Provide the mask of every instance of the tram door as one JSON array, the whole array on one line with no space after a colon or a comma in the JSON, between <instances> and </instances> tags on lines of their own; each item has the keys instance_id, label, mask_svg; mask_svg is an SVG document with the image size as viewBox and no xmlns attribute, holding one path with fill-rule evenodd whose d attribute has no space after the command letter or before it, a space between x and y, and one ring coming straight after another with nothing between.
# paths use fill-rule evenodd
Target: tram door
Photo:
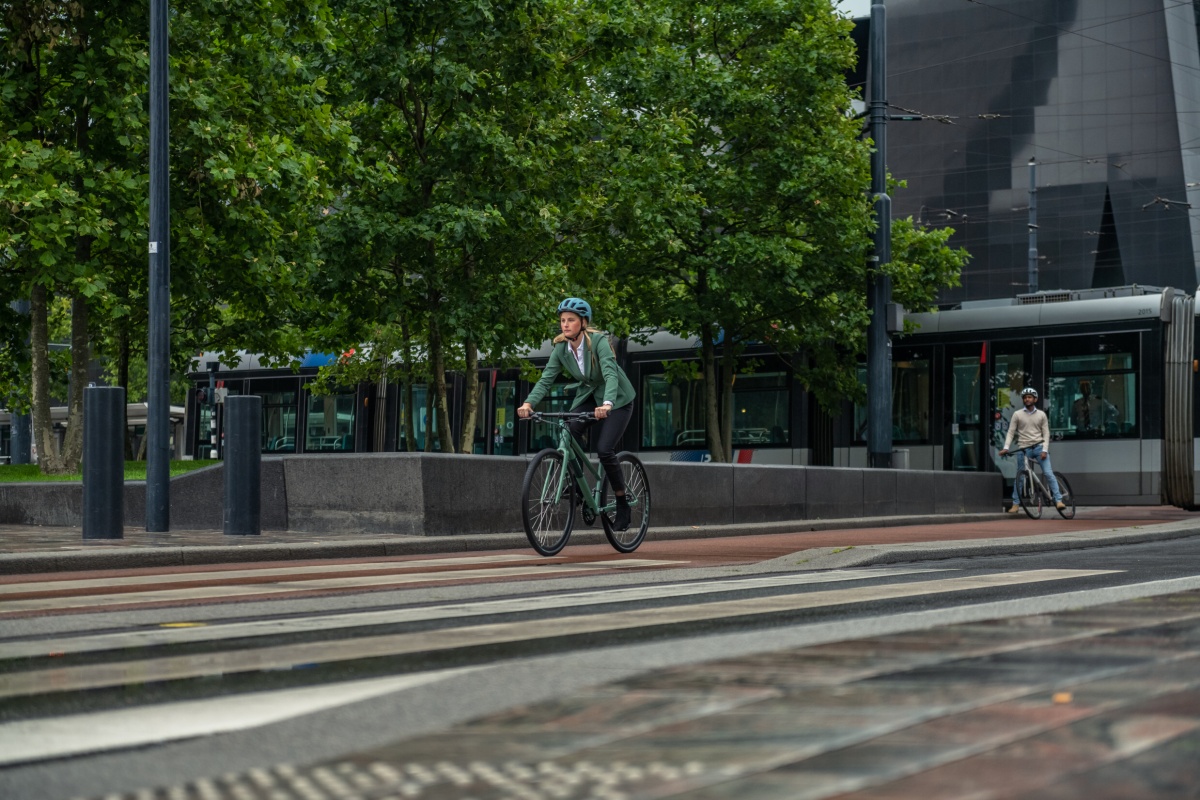
<instances>
[{"instance_id":1,"label":"tram door","mask_svg":"<svg viewBox=\"0 0 1200 800\"><path fill-rule=\"evenodd\" d=\"M1016 467L1015 458L999 458L998 453L1004 444L1012 414L1023 407L1019 392L1033 381L1031 376L1032 348L1028 340L1013 342L993 342L989 353L990 383L986 409L990 416L990 445L988 449L994 469L1002 473L1007 484L1015 478Z\"/></svg>"},{"instance_id":2,"label":"tram door","mask_svg":"<svg viewBox=\"0 0 1200 800\"><path fill-rule=\"evenodd\" d=\"M948 347L946 353L946 384L949 389L947 400L947 426L944 455L946 469L958 471L979 471L987 468L986 442L983 409L984 388L987 382L985 355L980 344L958 347Z\"/></svg>"}]
</instances>

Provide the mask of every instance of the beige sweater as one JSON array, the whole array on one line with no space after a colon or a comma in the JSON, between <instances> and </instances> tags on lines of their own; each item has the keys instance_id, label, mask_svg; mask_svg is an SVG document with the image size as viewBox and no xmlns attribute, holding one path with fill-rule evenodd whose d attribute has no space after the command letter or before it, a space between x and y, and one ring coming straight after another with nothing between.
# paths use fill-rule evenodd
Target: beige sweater
<instances>
[{"instance_id":1,"label":"beige sweater","mask_svg":"<svg viewBox=\"0 0 1200 800\"><path fill-rule=\"evenodd\" d=\"M1009 450L1015 435L1017 448L1025 448L1034 446L1040 443L1043 447L1043 452L1049 453L1050 433L1047 415L1041 409L1036 409L1031 413L1022 408L1014 412L1011 418L1008 432L1003 449Z\"/></svg>"}]
</instances>

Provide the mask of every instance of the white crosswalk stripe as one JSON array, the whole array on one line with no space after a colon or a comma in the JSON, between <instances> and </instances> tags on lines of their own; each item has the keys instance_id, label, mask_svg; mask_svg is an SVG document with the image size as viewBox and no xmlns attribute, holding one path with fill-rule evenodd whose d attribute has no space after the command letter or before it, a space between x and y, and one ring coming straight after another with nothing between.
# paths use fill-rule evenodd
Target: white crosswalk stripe
<instances>
[{"instance_id":1,"label":"white crosswalk stripe","mask_svg":"<svg viewBox=\"0 0 1200 800\"><path fill-rule=\"evenodd\" d=\"M778 575L617 588L551 595L535 599L516 598L344 613L184 627L163 627L114 633L47 638L30 641L0 641L0 660L41 656L51 653L69 654L101 651L120 648L192 643L258 636L306 633L347 628L526 612L535 608L540 611L611 603L683 597L756 589L872 579L943 571L929 568L882 568Z\"/></svg>"},{"instance_id":2,"label":"white crosswalk stripe","mask_svg":"<svg viewBox=\"0 0 1200 800\"><path fill-rule=\"evenodd\" d=\"M330 642L309 642L205 653L0 674L0 697L34 696L47 693L123 686L132 683L175 680L268 670L289 669L299 665L324 664L548 639L690 623L955 592L1088 577L1116 572L1112 570L1043 569L885 584L729 600L724 600L543 619L461 626L424 631L358 637Z\"/></svg>"}]
</instances>

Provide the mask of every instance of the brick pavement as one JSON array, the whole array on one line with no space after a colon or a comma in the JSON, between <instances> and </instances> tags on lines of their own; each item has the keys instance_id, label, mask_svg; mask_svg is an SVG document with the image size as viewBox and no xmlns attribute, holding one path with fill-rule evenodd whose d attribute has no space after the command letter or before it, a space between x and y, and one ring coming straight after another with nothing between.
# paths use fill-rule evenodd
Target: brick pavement
<instances>
[{"instance_id":1,"label":"brick pavement","mask_svg":"<svg viewBox=\"0 0 1200 800\"><path fill-rule=\"evenodd\" d=\"M686 555L698 567L710 563L752 563L809 550L825 559L809 568L883 562L832 556L827 551L840 552L855 548L883 549L924 543L936 548L968 543L993 543L996 552L1026 549L1056 549L1056 536L1076 547L1093 534L1109 533L1109 541L1146 541L1158 537L1200 533L1200 515L1169 507L1112 507L1081 509L1074 520L1064 520L1051 512L1038 521L1020 515L980 514L951 517L883 518L852 520L805 520L796 522L690 528L652 529L637 556L668 559ZM522 533L450 537L394 536L376 537L275 531L257 536L224 536L220 531L174 531L156 534L130 527L120 540L83 540L80 529L0 525L0 574L115 568L181 566L218 563L319 559L385 557L482 550L529 550ZM585 558L611 552L598 529L579 526L563 556Z\"/></svg>"}]
</instances>

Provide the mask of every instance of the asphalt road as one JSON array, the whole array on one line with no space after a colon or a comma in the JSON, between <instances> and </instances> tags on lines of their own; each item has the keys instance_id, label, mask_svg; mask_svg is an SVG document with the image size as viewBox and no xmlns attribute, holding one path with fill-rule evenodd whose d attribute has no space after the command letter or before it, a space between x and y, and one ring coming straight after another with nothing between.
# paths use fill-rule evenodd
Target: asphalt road
<instances>
[{"instance_id":1,"label":"asphalt road","mask_svg":"<svg viewBox=\"0 0 1200 800\"><path fill-rule=\"evenodd\" d=\"M512 710L564 702L582 692L720 663L807 652L812 648L1000 620L1050 620L1073 609L1200 590L1200 538L1143 545L923 562L873 568L804 572L798 558L769 552L763 560L706 555L693 562L672 553L640 551L629 559L584 550L562 560L537 559L517 552L315 564L274 564L52 576L0 584L0 796L8 799L125 796L144 787L179 787L177 796L391 796L317 786L313 794L240 794L232 785L188 783L271 768L353 758L366 751L419 752L427 739ZM702 796L695 782L680 791L628 791L621 796ZM727 776L695 767L695 781L724 786ZM468 797L443 788L422 794L419 781L406 796ZM770 747L744 755L739 767L748 770ZM947 664L965 656L944 643ZM623 730L620 720L609 720L596 730ZM609 796L582 792L536 796ZM521 729L545 736L549 727ZM637 696L625 688L612 697Z\"/></svg>"}]
</instances>

